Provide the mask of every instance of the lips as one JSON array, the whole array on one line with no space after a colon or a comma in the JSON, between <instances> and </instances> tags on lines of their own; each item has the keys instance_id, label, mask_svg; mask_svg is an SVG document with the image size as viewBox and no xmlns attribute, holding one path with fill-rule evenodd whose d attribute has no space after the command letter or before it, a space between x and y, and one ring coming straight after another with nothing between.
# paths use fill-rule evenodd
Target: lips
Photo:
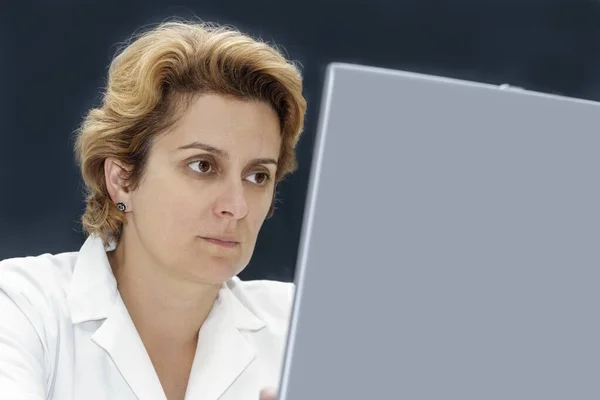
<instances>
[{"instance_id":1,"label":"lips","mask_svg":"<svg viewBox=\"0 0 600 400\"><path fill-rule=\"evenodd\" d=\"M236 238L222 237L202 237L202 239L210 243L221 247L230 248L236 247L239 243L240 242L234 239Z\"/></svg>"}]
</instances>

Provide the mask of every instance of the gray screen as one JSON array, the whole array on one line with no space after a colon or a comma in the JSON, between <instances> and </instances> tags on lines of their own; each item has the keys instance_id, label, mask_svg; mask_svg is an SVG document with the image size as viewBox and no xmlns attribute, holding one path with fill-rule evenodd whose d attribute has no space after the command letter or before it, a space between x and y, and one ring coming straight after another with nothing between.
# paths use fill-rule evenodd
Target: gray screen
<instances>
[{"instance_id":1,"label":"gray screen","mask_svg":"<svg viewBox=\"0 0 600 400\"><path fill-rule=\"evenodd\" d=\"M600 185L600 105L591 102L422 75L335 63L328 70L297 272L297 290L281 389L282 400L331 399L487 399L600 399Z\"/></svg>"}]
</instances>

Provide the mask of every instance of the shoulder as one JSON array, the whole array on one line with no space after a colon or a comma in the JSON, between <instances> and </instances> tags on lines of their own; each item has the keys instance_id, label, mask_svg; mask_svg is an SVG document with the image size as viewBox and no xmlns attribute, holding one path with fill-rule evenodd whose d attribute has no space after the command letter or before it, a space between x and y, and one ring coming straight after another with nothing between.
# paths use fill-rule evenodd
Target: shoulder
<instances>
[{"instance_id":1,"label":"shoulder","mask_svg":"<svg viewBox=\"0 0 600 400\"><path fill-rule=\"evenodd\" d=\"M292 309L295 291L295 286L293 283L267 280L261 280L243 281L236 277L226 283L233 294L244 306L250 310L257 316L268 323L284 324L287 327Z\"/></svg>"},{"instance_id":2,"label":"shoulder","mask_svg":"<svg viewBox=\"0 0 600 400\"><path fill-rule=\"evenodd\" d=\"M0 261L0 291L12 301L30 320L37 330L45 330L39 325L45 325L45 320L52 316L55 318L64 311L68 291L73 273L73 268L77 258L77 253L61 253L56 255L46 254L36 256L7 259Z\"/></svg>"},{"instance_id":3,"label":"shoulder","mask_svg":"<svg viewBox=\"0 0 600 400\"><path fill-rule=\"evenodd\" d=\"M21 295L33 300L36 296L51 297L65 295L71 281L73 273L73 269L77 259L77 252L70 253L50 254L44 254L37 256L14 258L7 259L0 261L0 287L3 291L22 294Z\"/></svg>"},{"instance_id":4,"label":"shoulder","mask_svg":"<svg viewBox=\"0 0 600 400\"><path fill-rule=\"evenodd\" d=\"M61 322L65 321L67 310L67 294L77 253L63 253L55 255L48 254L32 257L13 258L0 261L0 320L10 320L11 324L0 324L0 335L4 341L0 346L9 347L13 353L13 361L18 363L21 359L15 355L17 351L23 351L32 361L27 366L29 372L36 371L39 376L52 373L55 360L57 356Z\"/></svg>"}]
</instances>

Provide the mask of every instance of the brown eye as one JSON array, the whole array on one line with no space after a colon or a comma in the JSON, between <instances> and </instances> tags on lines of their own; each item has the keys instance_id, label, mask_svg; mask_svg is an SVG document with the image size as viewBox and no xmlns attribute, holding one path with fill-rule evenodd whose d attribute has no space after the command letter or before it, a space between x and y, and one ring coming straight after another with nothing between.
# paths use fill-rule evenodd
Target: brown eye
<instances>
[{"instance_id":1,"label":"brown eye","mask_svg":"<svg viewBox=\"0 0 600 400\"><path fill-rule=\"evenodd\" d=\"M198 160L200 161L195 161L190 163L189 165L191 169L199 173L203 174L207 174L213 172L213 167L211 163L211 162L204 160Z\"/></svg>"},{"instance_id":2,"label":"brown eye","mask_svg":"<svg viewBox=\"0 0 600 400\"><path fill-rule=\"evenodd\" d=\"M257 183L260 184L261 184L265 183L268 178L266 174L262 173L258 173L257 175L256 173L256 178L255 178Z\"/></svg>"},{"instance_id":3,"label":"brown eye","mask_svg":"<svg viewBox=\"0 0 600 400\"><path fill-rule=\"evenodd\" d=\"M266 173L255 173L251 175L248 178L251 182L256 184L260 186L263 186L267 184L270 178L270 175Z\"/></svg>"},{"instance_id":4,"label":"brown eye","mask_svg":"<svg viewBox=\"0 0 600 400\"><path fill-rule=\"evenodd\" d=\"M209 162L205 161L201 161L198 163L199 169L202 172L209 172L211 168L211 166Z\"/></svg>"}]
</instances>

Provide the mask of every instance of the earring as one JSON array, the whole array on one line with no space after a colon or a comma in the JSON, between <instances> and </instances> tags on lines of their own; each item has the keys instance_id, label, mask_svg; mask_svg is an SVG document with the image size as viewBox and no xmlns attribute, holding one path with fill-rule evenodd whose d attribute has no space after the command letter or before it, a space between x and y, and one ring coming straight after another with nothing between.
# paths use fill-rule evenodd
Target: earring
<instances>
[{"instance_id":1,"label":"earring","mask_svg":"<svg viewBox=\"0 0 600 400\"><path fill-rule=\"evenodd\" d=\"M118 210L122 212L125 212L127 208L126 204L122 202L118 202L117 205Z\"/></svg>"}]
</instances>

